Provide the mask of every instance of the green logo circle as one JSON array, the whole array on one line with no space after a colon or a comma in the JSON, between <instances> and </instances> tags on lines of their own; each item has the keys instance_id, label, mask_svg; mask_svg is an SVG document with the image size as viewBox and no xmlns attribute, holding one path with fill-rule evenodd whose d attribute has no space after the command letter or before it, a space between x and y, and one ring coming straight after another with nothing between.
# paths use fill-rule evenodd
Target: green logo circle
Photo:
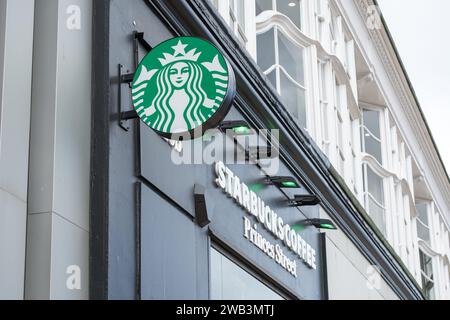
<instances>
[{"instance_id":1,"label":"green logo circle","mask_svg":"<svg viewBox=\"0 0 450 320\"><path fill-rule=\"evenodd\" d=\"M141 120L158 133L166 137L177 135L192 134L200 127L202 132L216 125L224 118L231 104L235 90L234 76L233 72L223 55L211 44L205 40L193 37L177 37L164 42L151 50L139 65L133 80L132 89L133 105Z\"/></svg>"}]
</instances>

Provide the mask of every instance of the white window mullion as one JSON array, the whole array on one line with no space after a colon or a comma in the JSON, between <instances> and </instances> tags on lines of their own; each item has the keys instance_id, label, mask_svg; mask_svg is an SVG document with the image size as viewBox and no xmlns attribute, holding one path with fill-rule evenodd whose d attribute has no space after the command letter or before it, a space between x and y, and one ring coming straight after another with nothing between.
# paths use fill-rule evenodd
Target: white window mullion
<instances>
[{"instance_id":1,"label":"white window mullion","mask_svg":"<svg viewBox=\"0 0 450 320\"><path fill-rule=\"evenodd\" d=\"M278 32L278 28L276 27L274 27L274 34L275 54L275 62L277 66L276 69L276 88L279 94L281 94L281 76L280 72L281 72L280 68L278 67L280 64L279 53Z\"/></svg>"}]
</instances>

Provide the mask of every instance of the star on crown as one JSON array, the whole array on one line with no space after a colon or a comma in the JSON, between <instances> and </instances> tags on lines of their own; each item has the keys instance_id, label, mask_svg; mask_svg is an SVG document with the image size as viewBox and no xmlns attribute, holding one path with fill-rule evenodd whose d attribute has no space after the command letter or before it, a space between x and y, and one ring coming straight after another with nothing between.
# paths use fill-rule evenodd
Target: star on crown
<instances>
[{"instance_id":1,"label":"star on crown","mask_svg":"<svg viewBox=\"0 0 450 320\"><path fill-rule=\"evenodd\" d=\"M158 59L163 67L170 63L178 61L194 61L196 62L201 54L201 52L196 53L196 49L195 48L186 53L185 49L187 46L187 44L183 44L180 39L175 47L174 45L171 49L174 49L174 54L164 53L163 52L164 58L160 58Z\"/></svg>"}]
</instances>

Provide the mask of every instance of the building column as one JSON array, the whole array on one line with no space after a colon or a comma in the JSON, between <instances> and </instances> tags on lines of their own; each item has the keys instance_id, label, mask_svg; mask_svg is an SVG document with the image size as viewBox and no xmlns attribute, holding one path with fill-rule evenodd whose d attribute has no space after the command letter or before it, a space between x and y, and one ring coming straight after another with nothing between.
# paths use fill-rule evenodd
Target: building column
<instances>
[{"instance_id":1,"label":"building column","mask_svg":"<svg viewBox=\"0 0 450 320\"><path fill-rule=\"evenodd\" d=\"M90 164L91 92L92 0L36 0L33 66L30 162L26 276L25 299L88 299L89 249L89 210Z\"/></svg>"},{"instance_id":2,"label":"building column","mask_svg":"<svg viewBox=\"0 0 450 320\"><path fill-rule=\"evenodd\" d=\"M24 293L25 249L27 206L28 168L31 93L32 57L34 6L34 0L0 0L0 299L23 299Z\"/></svg>"}]
</instances>

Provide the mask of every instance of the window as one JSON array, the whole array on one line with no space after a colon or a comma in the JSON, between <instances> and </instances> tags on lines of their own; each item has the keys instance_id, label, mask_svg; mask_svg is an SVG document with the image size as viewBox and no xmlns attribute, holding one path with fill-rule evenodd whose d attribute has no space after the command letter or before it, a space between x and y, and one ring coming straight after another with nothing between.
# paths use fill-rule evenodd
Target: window
<instances>
[{"instance_id":1,"label":"window","mask_svg":"<svg viewBox=\"0 0 450 320\"><path fill-rule=\"evenodd\" d=\"M418 213L417 220L417 230L418 238L424 241L429 245L431 245L430 242L430 232L428 216L428 204L425 202L418 202L416 203L417 215Z\"/></svg>"},{"instance_id":2,"label":"window","mask_svg":"<svg viewBox=\"0 0 450 320\"><path fill-rule=\"evenodd\" d=\"M277 27L273 27L257 36L257 62L277 90L285 106L298 123L304 128L306 128L306 94L304 68L304 49L293 42Z\"/></svg>"},{"instance_id":3,"label":"window","mask_svg":"<svg viewBox=\"0 0 450 320\"><path fill-rule=\"evenodd\" d=\"M336 124L337 140L336 147L338 166L339 173L343 176L345 176L345 156L344 143L345 145L344 138L344 122L342 112L344 108L343 103L342 93L341 92L343 88L339 85L335 77L335 99L334 103L336 116Z\"/></svg>"},{"instance_id":4,"label":"window","mask_svg":"<svg viewBox=\"0 0 450 320\"><path fill-rule=\"evenodd\" d=\"M256 0L256 16L265 11L273 10L283 14L289 18L299 29L302 29L302 1L300 0Z\"/></svg>"},{"instance_id":5,"label":"window","mask_svg":"<svg viewBox=\"0 0 450 320\"><path fill-rule=\"evenodd\" d=\"M330 51L332 54L336 54L338 42L338 33L337 35L338 30L337 25L337 21L336 17L331 8L330 6L329 9L331 21L329 21L329 25L330 43Z\"/></svg>"},{"instance_id":6,"label":"window","mask_svg":"<svg viewBox=\"0 0 450 320\"><path fill-rule=\"evenodd\" d=\"M358 197L359 191L357 185L357 170L359 170L357 155L357 152L354 139L355 139L355 129L354 122L349 114L350 134L349 144L351 155L350 163L351 169L351 186L353 187L353 191Z\"/></svg>"},{"instance_id":7,"label":"window","mask_svg":"<svg viewBox=\"0 0 450 320\"><path fill-rule=\"evenodd\" d=\"M235 34L241 42L245 45L247 44L248 40L245 34L245 4L244 0L229 0L230 6L229 10L230 20L230 24Z\"/></svg>"},{"instance_id":8,"label":"window","mask_svg":"<svg viewBox=\"0 0 450 320\"><path fill-rule=\"evenodd\" d=\"M422 284L422 288L425 294L426 298L431 300L434 299L434 284L433 273L432 258L427 255L421 250L419 251L420 261L421 272Z\"/></svg>"},{"instance_id":9,"label":"window","mask_svg":"<svg viewBox=\"0 0 450 320\"><path fill-rule=\"evenodd\" d=\"M322 149L325 154L329 157L329 150L328 150L330 142L329 132L328 109L328 103L329 105L328 99L327 84L326 63L318 60L319 80L319 96L321 119L322 141Z\"/></svg>"},{"instance_id":10,"label":"window","mask_svg":"<svg viewBox=\"0 0 450 320\"><path fill-rule=\"evenodd\" d=\"M211 248L210 264L211 280L211 293L210 298L213 300L283 300L283 297L268 287L215 249Z\"/></svg>"},{"instance_id":11,"label":"window","mask_svg":"<svg viewBox=\"0 0 450 320\"><path fill-rule=\"evenodd\" d=\"M382 157L381 133L380 126L380 121L381 113L378 111L365 109L363 110L362 141L363 143L362 148L363 152L372 155L378 162L381 166L383 164Z\"/></svg>"},{"instance_id":12,"label":"window","mask_svg":"<svg viewBox=\"0 0 450 320\"><path fill-rule=\"evenodd\" d=\"M365 207L372 219L385 236L386 234L386 227L385 212L386 212L384 196L384 182L383 178L379 176L373 171L369 165L365 164L363 166L364 187Z\"/></svg>"}]
</instances>

